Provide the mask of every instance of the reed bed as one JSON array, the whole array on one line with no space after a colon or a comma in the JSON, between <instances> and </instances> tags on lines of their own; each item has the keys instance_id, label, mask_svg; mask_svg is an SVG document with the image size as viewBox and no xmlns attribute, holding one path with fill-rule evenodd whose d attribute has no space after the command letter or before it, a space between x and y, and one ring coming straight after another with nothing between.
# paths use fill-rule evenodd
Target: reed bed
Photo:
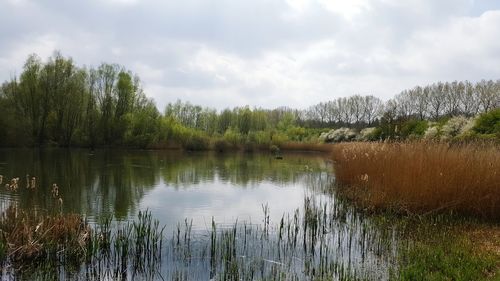
<instances>
[{"instance_id":1,"label":"reed bed","mask_svg":"<svg viewBox=\"0 0 500 281\"><path fill-rule=\"evenodd\" d=\"M397 232L395 228L380 229L377 225L368 221L344 202L324 201L313 196L305 196L302 207L291 213L286 214L276 223L268 220L270 210L267 204L263 206L264 219L260 225L237 221L233 224L218 224L213 220L207 234L200 237L191 231L189 222L179 225L167 247L168 268L163 276L167 280L387 280L392 276L396 276L397 266L390 261L396 260Z\"/></svg>"},{"instance_id":2,"label":"reed bed","mask_svg":"<svg viewBox=\"0 0 500 281\"><path fill-rule=\"evenodd\" d=\"M142 276L141 278L152 279L158 273L161 263L163 240L163 228L159 228L159 221L153 219L150 212L139 212L136 220L124 223L114 222L110 216L105 216L96 223L89 223L83 215L62 213L62 201L57 184L53 184L48 197L54 200L54 210L45 210L34 208L26 210L18 207L18 201L3 197L0 201L0 267L2 271L2 280L45 280L59 279L63 277L75 280L99 280L103 278L111 280L126 280L131 276ZM35 178L28 178L25 183L14 177L5 187L11 192L17 192L20 186L26 185L28 189L33 190L37 188Z\"/></svg>"},{"instance_id":3,"label":"reed bed","mask_svg":"<svg viewBox=\"0 0 500 281\"><path fill-rule=\"evenodd\" d=\"M449 212L477 216L484 218L496 220L500 219L500 149L496 146L484 143L453 144L428 142L410 142L406 143L344 143L334 145L333 150L334 167L337 182L345 193L366 208L377 209L382 208L411 213L426 214Z\"/></svg>"}]
</instances>

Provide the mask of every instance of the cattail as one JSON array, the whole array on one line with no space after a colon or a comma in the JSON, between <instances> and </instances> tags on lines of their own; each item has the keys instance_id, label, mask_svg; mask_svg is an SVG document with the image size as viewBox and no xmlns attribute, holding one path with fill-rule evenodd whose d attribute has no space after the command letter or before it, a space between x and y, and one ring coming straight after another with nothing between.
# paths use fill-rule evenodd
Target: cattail
<instances>
[{"instance_id":1,"label":"cattail","mask_svg":"<svg viewBox=\"0 0 500 281\"><path fill-rule=\"evenodd\" d=\"M14 191L15 191L19 188L18 187L19 178L12 178L11 181L10 185L9 185L11 190Z\"/></svg>"},{"instance_id":2,"label":"cattail","mask_svg":"<svg viewBox=\"0 0 500 281\"><path fill-rule=\"evenodd\" d=\"M52 187L52 191L51 191L54 198L58 197L59 193L59 189L57 185L57 184L54 183Z\"/></svg>"}]
</instances>

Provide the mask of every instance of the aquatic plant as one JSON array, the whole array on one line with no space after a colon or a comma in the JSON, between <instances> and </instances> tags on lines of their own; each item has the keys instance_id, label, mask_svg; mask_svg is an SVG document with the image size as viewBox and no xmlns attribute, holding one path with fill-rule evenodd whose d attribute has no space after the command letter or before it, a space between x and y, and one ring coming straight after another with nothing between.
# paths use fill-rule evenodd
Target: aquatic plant
<instances>
[{"instance_id":1,"label":"aquatic plant","mask_svg":"<svg viewBox=\"0 0 500 281\"><path fill-rule=\"evenodd\" d=\"M364 206L370 208L388 208L403 212L419 213L456 212L488 218L500 218L500 150L495 145L474 143L453 145L449 144L429 142L410 142L408 143L347 143L335 145L333 149L334 168L338 184L346 187L344 191Z\"/></svg>"}]
</instances>

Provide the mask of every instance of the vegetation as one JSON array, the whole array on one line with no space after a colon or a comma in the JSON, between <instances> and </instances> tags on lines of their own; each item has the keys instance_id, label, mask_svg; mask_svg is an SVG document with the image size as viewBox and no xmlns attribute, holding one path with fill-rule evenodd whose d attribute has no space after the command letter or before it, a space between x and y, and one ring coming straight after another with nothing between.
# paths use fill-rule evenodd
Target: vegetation
<instances>
[{"instance_id":1,"label":"vegetation","mask_svg":"<svg viewBox=\"0 0 500 281\"><path fill-rule=\"evenodd\" d=\"M438 83L405 91L385 103L377 97L356 95L319 104L304 110L285 108L268 109L241 107L219 111L179 101L167 105L163 113L158 110L153 100L146 98L139 77L119 65L103 63L96 68L78 67L71 58L66 58L57 52L44 63L36 54L29 56L20 75L4 82L0 88L0 109L3 113L0 122L0 146L84 146L88 147L105 146L124 146L158 148L184 148L189 150L214 149L218 150L268 148L272 145L281 145L288 142L306 142L366 140L419 138L438 138L447 132L441 126L452 117L461 116L468 118L500 108L500 82L482 81L475 84L467 82ZM498 138L498 109L479 119L479 123L472 132L461 137ZM328 132L329 128L341 129L331 138L319 138L320 134ZM373 128L363 133L363 128Z\"/></svg>"},{"instance_id":2,"label":"vegetation","mask_svg":"<svg viewBox=\"0 0 500 281\"><path fill-rule=\"evenodd\" d=\"M128 274L143 276L155 275L161 260L163 230L159 228L158 222L153 220L149 212L139 213L137 221L116 226L111 226L111 217L105 218L97 225L90 224L79 214L48 214L36 209L22 210L11 205L4 211L0 220L0 229L2 233L0 240L1 255L0 262L4 270L3 274L12 274L21 278L45 280L50 279L60 279L59 269L64 268L68 273L68 277L77 278L84 264L90 268L86 273L86 277L97 280L106 277L114 280L125 278Z\"/></svg>"},{"instance_id":3,"label":"vegetation","mask_svg":"<svg viewBox=\"0 0 500 281\"><path fill-rule=\"evenodd\" d=\"M496 275L499 267L497 254L472 253L475 245L467 235L448 228L449 221L439 221L442 233L428 229L436 223L425 221L447 216L464 215L497 222L500 217L500 151L495 143L500 140L500 81L438 83L405 91L385 103L376 97L356 95L319 104L305 110L238 107L220 111L177 101L167 105L162 114L145 94L138 77L123 67L112 64L103 64L96 68L80 68L70 59L56 53L44 63L35 54L29 57L20 76L3 83L0 89L0 129L0 146L125 146L149 148L183 148L187 150L242 150L269 149L278 156L283 149L333 152L336 180L343 195L352 199L364 210L386 210L385 214L406 214L399 224L417 219L421 222L413 233L404 228L382 230L357 210L348 206L340 197L323 202L307 195L302 209L283 216L279 224L270 226L267 205L263 206L264 220L262 225L237 224L219 227L214 220L207 239L192 243L191 224L186 219L183 229L180 224L169 241L167 253L173 266L179 262L189 266L175 268L172 277L178 280L192 279L189 267L194 258L210 271L201 278L217 280L266 279L355 280L361 278L416 280L481 280ZM84 263L98 277L121 278L129 272L155 271L161 258L163 231L149 213L140 213L136 222L112 226L110 217L99 224L90 224L80 215L63 214L65 200L73 200L54 184L49 194L42 193L43 200L51 200L55 212L27 209L1 202L3 214L0 220L0 260L11 269L24 271L28 266L38 268L46 262L54 269L61 263L78 269ZM101 190L103 200L115 200L116 218L125 217L129 205L144 193L144 187L153 185L130 181L132 171L119 166L109 177L99 178L89 172L89 179L107 184L113 182L122 189L114 195ZM254 180L238 174L234 180L226 171L248 165L256 170L272 164L267 157L262 165L250 165L240 161L224 162L216 171L221 177L246 184ZM368 271L361 270L351 256L351 249L361 248L362 268L373 269L373 260L364 256L373 254L386 261L400 259L399 267ZM20 188L21 179L15 177L6 183L10 192L37 192L37 186L48 184L26 175L25 188ZM179 164L192 167L184 176L196 182L204 164L188 158ZM162 171L163 180L178 188L183 175L176 168ZM169 166L173 160L166 156L144 169L148 181L155 182L153 171L161 169L163 159ZM292 181L303 174L287 171L279 175ZM397 235L417 235L406 240L410 243L395 243ZM91 166L87 156L72 161ZM126 188L132 185L141 185L136 195ZM329 186L320 188L323 195L332 196ZM85 177L77 171L73 180ZM259 177L278 177L272 172ZM343 142L332 146L322 142Z\"/></svg>"},{"instance_id":4,"label":"vegetation","mask_svg":"<svg viewBox=\"0 0 500 281\"><path fill-rule=\"evenodd\" d=\"M349 193L364 206L372 208L387 208L408 213L424 213L455 212L499 220L500 210L500 153L497 146L472 144L461 144L455 145L427 142L411 142L409 143L349 143L335 145L333 149L333 157L335 161L335 172L339 184L352 188Z\"/></svg>"}]
</instances>

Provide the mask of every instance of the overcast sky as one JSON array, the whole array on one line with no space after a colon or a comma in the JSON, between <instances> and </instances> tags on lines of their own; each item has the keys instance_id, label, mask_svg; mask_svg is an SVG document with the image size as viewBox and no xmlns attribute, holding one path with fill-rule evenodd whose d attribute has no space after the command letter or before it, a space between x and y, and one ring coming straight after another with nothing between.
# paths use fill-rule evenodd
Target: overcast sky
<instances>
[{"instance_id":1,"label":"overcast sky","mask_svg":"<svg viewBox=\"0 0 500 281\"><path fill-rule=\"evenodd\" d=\"M406 88L438 81L500 79L500 1L492 0L319 0L313 1L297 0L275 1L270 0L226 1L98 0L90 1L0 0L0 79L4 81L21 72L23 64L29 54L34 53L45 59L57 49L80 65L98 66L101 62L118 63L138 74L142 79L147 95L155 99L161 111L167 103L178 99L219 109L241 105L273 108L281 105L302 108L338 97L356 94L372 94L386 100Z\"/></svg>"}]
</instances>

